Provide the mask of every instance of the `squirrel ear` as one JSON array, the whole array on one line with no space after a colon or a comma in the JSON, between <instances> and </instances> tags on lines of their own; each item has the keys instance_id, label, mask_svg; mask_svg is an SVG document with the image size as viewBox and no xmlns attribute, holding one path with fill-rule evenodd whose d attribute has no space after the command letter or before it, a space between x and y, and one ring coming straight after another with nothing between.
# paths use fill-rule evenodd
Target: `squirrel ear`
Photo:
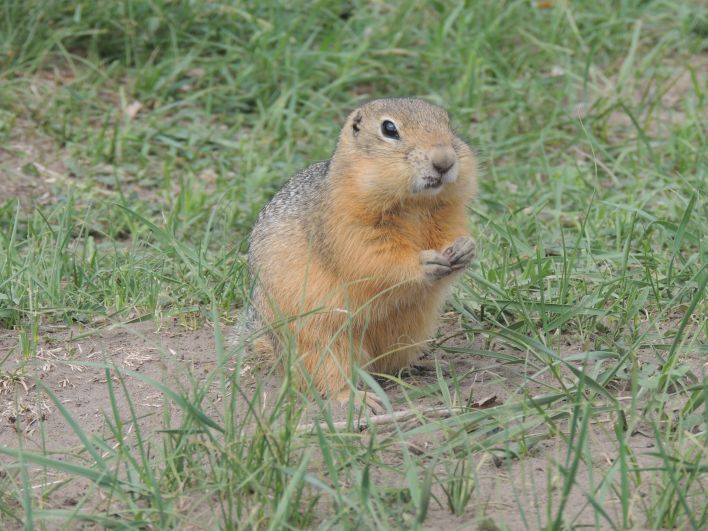
<instances>
[{"instance_id":1,"label":"squirrel ear","mask_svg":"<svg viewBox=\"0 0 708 531\"><path fill-rule=\"evenodd\" d=\"M362 114L359 110L353 119L352 126L354 136L357 136L360 131L360 125L363 118Z\"/></svg>"}]
</instances>

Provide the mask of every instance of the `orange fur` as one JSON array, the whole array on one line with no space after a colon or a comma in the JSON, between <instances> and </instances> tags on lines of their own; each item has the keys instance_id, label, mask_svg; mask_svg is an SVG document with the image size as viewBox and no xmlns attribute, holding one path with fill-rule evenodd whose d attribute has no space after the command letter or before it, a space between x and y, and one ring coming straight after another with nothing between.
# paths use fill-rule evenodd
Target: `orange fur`
<instances>
[{"instance_id":1,"label":"orange fur","mask_svg":"<svg viewBox=\"0 0 708 531\"><path fill-rule=\"evenodd\" d=\"M420 252L429 249L443 251L458 238L469 234L466 206L475 191L474 159L469 148L450 133L443 139L456 147L459 177L435 195L418 196L410 193L410 170L402 163L389 163L388 144L376 145L380 152L364 153L345 133L352 122L349 118L329 168L329 201L321 206L330 254L324 263L305 233L290 227L279 234L277 244L270 245L267 254L259 255L259 280L269 301L258 309L264 321L273 324L281 317L292 318L288 325L275 330L274 337L281 344L295 337L300 370L299 383L309 376L318 390L330 396L348 388L354 366L377 372L391 373L411 363L435 331L440 311L452 285L462 272L457 271L434 282L427 280L421 267ZM431 134L411 127L406 136L423 152L440 143L442 134L449 131L445 123ZM388 112L395 116L395 108Z\"/></svg>"}]
</instances>

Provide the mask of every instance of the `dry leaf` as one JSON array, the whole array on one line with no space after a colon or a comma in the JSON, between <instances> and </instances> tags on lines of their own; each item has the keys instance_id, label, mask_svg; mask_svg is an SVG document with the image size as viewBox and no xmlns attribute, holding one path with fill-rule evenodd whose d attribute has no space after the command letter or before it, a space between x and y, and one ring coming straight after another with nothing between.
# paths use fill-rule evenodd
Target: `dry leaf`
<instances>
[{"instance_id":1,"label":"dry leaf","mask_svg":"<svg viewBox=\"0 0 708 531\"><path fill-rule=\"evenodd\" d=\"M131 120L143 109L143 105L138 101L134 101L125 108L125 113Z\"/></svg>"},{"instance_id":2,"label":"dry leaf","mask_svg":"<svg viewBox=\"0 0 708 531\"><path fill-rule=\"evenodd\" d=\"M477 408L486 408L491 407L497 404L497 395L492 395L478 400L477 400L472 403L472 407Z\"/></svg>"}]
</instances>

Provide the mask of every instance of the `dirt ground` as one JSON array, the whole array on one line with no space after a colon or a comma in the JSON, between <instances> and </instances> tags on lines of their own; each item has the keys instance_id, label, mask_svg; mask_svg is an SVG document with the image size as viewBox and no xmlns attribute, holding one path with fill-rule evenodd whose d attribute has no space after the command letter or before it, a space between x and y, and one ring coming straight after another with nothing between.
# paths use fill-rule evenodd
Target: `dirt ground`
<instances>
[{"instance_id":1,"label":"dirt ground","mask_svg":"<svg viewBox=\"0 0 708 531\"><path fill-rule=\"evenodd\" d=\"M9 139L0 143L0 205L8 200L19 200L23 205L40 204L50 202L52 198L51 193L52 186L64 181L68 172L61 160L60 151L55 142L48 138L44 137L29 122L18 120L14 125Z\"/></svg>"},{"instance_id":2,"label":"dirt ground","mask_svg":"<svg viewBox=\"0 0 708 531\"><path fill-rule=\"evenodd\" d=\"M42 390L38 382L52 390L58 400L87 433L111 441L104 417L113 418L105 370L90 363L112 365L167 384L174 389L189 385L190 380L202 381L217 368L213 330L208 325L196 330L189 329L174 318L161 323L145 322L96 330L49 330L43 334L37 357L27 362L22 361L17 333L10 331L0 332L0 352L5 359L0 393L0 445L12 448L73 454L81 447L81 443L53 401ZM432 491L442 505L432 501L426 526L431 529L460 529L485 517L510 529L539 527L546 522L557 499L547 500L548 492L556 493L563 483L554 464L565 462L565 444L559 437L549 437L542 440L522 459L494 459L488 454L477 463L478 484L475 496L462 516L454 518L446 506L444 493L437 485ZM436 349L423 358L429 362L436 359L447 365L445 371L464 375L461 397L472 395L474 403L480 407L498 405L514 398L524 378L524 367L504 365L480 356L461 355ZM575 524L593 525L594 511L583 494L583 486L594 484L611 466L617 454L612 416L594 418L588 444L593 466L581 469L576 477L580 488L573 489L565 511L569 515L581 514ZM151 385L135 376L126 376L124 383L140 419L139 428L147 439L164 426L165 397ZM88 485L80 481L74 481L51 493L50 504L56 507L71 507L85 494ZM463 346L468 340L457 328L456 318L450 313L440 332L448 347ZM414 388L436 383L435 368L417 368L404 375L405 383ZM411 436L409 450L423 455L443 440L440 434ZM653 446L653 439L640 430L630 438L630 445L640 456ZM409 408L398 385L381 381L396 410ZM392 488L403 481L399 476L382 468L374 471L372 479ZM214 384L204 403L206 413L217 415L221 398L218 385ZM129 404L114 373L118 409L123 419L131 419ZM385 452L385 463L394 466L404 463L401 451L393 447ZM281 382L275 377L268 377L263 391L274 396ZM61 483L62 475L56 472L53 477L46 477L36 484ZM439 405L428 397L415 402L416 407L424 408ZM245 373L244 389L255 388L255 376ZM619 507L612 495L605 508L612 515ZM444 476L445 469L441 465L435 470ZM532 395L542 389L528 389ZM634 503L642 503L639 493ZM172 413L172 427L177 420Z\"/></svg>"},{"instance_id":3,"label":"dirt ground","mask_svg":"<svg viewBox=\"0 0 708 531\"><path fill-rule=\"evenodd\" d=\"M132 371L171 385L175 389L188 384L188 378L199 378L204 373L213 371L216 364L213 336L210 330L186 331L179 325L167 321L157 332L153 322L145 322L132 325L87 332L79 329L49 331L43 335L37 356L28 362L22 361L17 334L10 331L0 332L0 353L8 358L2 365L0 388L0 446L15 448L21 445L25 450L75 454L81 447L81 442L55 404L39 386L46 385L87 434L111 442L113 438L105 423L104 415L113 418L104 364ZM140 420L139 428L147 438L163 427L164 395L149 384L136 377L124 377L123 383ZM51 505L65 507L73 505L85 492L87 485L78 480L54 492L51 498ZM129 425L130 406L117 373L112 372L117 408ZM46 479L43 484L62 481L61 473ZM128 425L127 432L132 433L136 427Z\"/></svg>"}]
</instances>

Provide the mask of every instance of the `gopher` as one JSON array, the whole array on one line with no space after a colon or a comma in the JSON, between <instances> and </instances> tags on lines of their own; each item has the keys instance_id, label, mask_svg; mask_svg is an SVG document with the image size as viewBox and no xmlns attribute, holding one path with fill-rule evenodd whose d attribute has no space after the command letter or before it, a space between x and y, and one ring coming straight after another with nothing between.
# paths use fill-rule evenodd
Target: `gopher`
<instances>
[{"instance_id":1,"label":"gopher","mask_svg":"<svg viewBox=\"0 0 708 531\"><path fill-rule=\"evenodd\" d=\"M315 163L293 176L262 210L250 236L249 269L255 281L252 305L245 323L245 333L260 334L251 346L259 355L284 360L286 351L295 355L295 382L304 388L309 381L325 397L345 401L353 390L358 401L378 410L377 398L354 389L350 380L355 366L377 373L393 373L414 361L436 330L440 311L454 284L475 255L475 242L470 236L466 208L476 190L475 159L471 148L452 131L447 111L440 107L412 97L374 100L353 111L346 120L331 159Z\"/></svg>"}]
</instances>

